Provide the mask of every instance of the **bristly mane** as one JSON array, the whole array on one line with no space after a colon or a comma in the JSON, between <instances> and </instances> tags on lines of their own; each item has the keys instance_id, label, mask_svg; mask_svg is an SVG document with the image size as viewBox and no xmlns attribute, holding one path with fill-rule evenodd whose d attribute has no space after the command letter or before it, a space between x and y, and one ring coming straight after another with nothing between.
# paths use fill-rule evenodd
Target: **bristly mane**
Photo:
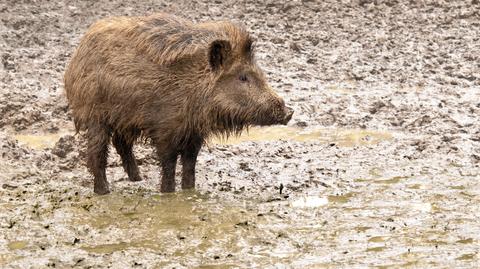
<instances>
[{"instance_id":1,"label":"bristly mane","mask_svg":"<svg viewBox=\"0 0 480 269\"><path fill-rule=\"evenodd\" d=\"M249 59L253 58L253 40L244 28L230 22L223 21L194 24L188 21L172 16L165 16L165 14L156 14L154 15L142 18L138 21L137 26L130 30L130 35L133 39L135 47L140 51L145 53L156 63L160 65L167 65L175 62L183 58L188 58L195 55L206 52L210 44L216 40L225 40L230 42L233 51L244 54Z\"/></svg>"}]
</instances>

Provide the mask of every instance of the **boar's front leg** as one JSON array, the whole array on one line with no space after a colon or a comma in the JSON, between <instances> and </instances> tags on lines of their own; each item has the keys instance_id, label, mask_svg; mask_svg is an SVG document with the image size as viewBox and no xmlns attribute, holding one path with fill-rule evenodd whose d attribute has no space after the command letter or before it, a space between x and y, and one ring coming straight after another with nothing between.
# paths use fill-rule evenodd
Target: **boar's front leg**
<instances>
[{"instance_id":1,"label":"boar's front leg","mask_svg":"<svg viewBox=\"0 0 480 269\"><path fill-rule=\"evenodd\" d=\"M178 153L176 149L166 149L166 150L161 147L157 146L157 151L162 169L162 176L160 190L162 192L175 192L175 173Z\"/></svg>"},{"instance_id":2,"label":"boar's front leg","mask_svg":"<svg viewBox=\"0 0 480 269\"><path fill-rule=\"evenodd\" d=\"M110 134L109 130L105 125L97 123L93 123L88 126L87 137L88 142L87 155L87 166L90 171L94 177L94 192L101 195L109 193L108 182L106 178L106 169L108 153L108 146L110 138Z\"/></svg>"},{"instance_id":3,"label":"boar's front leg","mask_svg":"<svg viewBox=\"0 0 480 269\"><path fill-rule=\"evenodd\" d=\"M182 168L182 189L188 189L195 188L195 167L197 159L198 154L201 148L202 142L201 138L193 138L187 145L184 149L181 154Z\"/></svg>"}]
</instances>

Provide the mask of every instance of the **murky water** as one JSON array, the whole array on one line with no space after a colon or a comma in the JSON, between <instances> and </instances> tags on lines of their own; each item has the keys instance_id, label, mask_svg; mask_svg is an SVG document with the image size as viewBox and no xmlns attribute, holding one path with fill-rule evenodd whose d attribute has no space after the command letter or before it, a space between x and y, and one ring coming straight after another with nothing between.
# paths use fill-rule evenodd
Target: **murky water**
<instances>
[{"instance_id":1,"label":"murky water","mask_svg":"<svg viewBox=\"0 0 480 269\"><path fill-rule=\"evenodd\" d=\"M380 141L391 140L393 137L392 133L388 132L370 130L354 129L315 128L305 128L285 126L274 126L270 127L254 127L249 130L244 132L240 137L232 137L226 140L218 139L219 138L213 140L214 143L227 144L236 144L248 141L266 141L283 140L306 141L317 141L325 143L334 143L340 146L350 146L374 144L380 142Z\"/></svg>"},{"instance_id":2,"label":"murky water","mask_svg":"<svg viewBox=\"0 0 480 269\"><path fill-rule=\"evenodd\" d=\"M52 148L55 144L61 137L71 133L52 133L44 134L40 133L42 134L18 134L14 135L14 138L19 141L19 143L26 145L34 149L39 149Z\"/></svg>"},{"instance_id":3,"label":"murky water","mask_svg":"<svg viewBox=\"0 0 480 269\"><path fill-rule=\"evenodd\" d=\"M254 127L244 132L238 137L231 137L227 139L215 138L210 141L216 144L236 144L249 141L268 141L283 140L306 141L318 141L324 143L334 143L340 146L352 146L374 144L383 141L393 139L392 133L384 131L365 130L359 129L343 129L321 128L305 128L285 126L272 126L270 127ZM43 149L53 147L60 137L67 134L73 134L71 133L26 134L15 134L14 138L18 140L21 144L25 144L35 149Z\"/></svg>"},{"instance_id":4,"label":"murky water","mask_svg":"<svg viewBox=\"0 0 480 269\"><path fill-rule=\"evenodd\" d=\"M351 260L342 260L342 253L361 257L372 262L377 268L406 267L427 267L439 264L438 256L445 255L450 251L465 250L456 259L473 261L478 258L478 236L473 235L480 230L456 231L446 227L453 224L438 222L437 217L449 212L442 201L437 201L434 197L424 200L390 200L384 196L373 197L371 192L362 193L352 192L341 194L321 193L270 202L260 201L245 201L233 204L229 202L193 191L161 195L123 195L114 193L106 196L97 196L78 203L64 212L73 216L71 225L95 231L95 235L82 240L78 247L90 253L107 254L122 251L146 251L160 256L158 266L177 262L187 267L194 264L233 266L238 264L263 267L280 264L311 268L326 268L356 264ZM397 178L387 179L360 179L359 184L378 184L377 191L386 193L396 191L395 184L403 184ZM392 263L383 265L374 263L377 256L389 256ZM22 242L12 242L9 246L19 248L24 246ZM457 225L471 223L471 219L459 220ZM416 180L409 178L401 178L406 182ZM461 199L460 203L469 203L468 199ZM452 240L461 234L465 238Z\"/></svg>"},{"instance_id":5,"label":"murky water","mask_svg":"<svg viewBox=\"0 0 480 269\"><path fill-rule=\"evenodd\" d=\"M103 242L97 242L83 245L82 248L90 252L101 253L109 253L130 248L144 248L153 251L163 251L178 252L178 255L183 255L191 251L196 251L213 247L212 243L217 241L229 245L228 239L222 236L226 233L235 232L236 228L248 219L247 214L241 207L224 205L220 202L195 192L179 192L174 194L141 196L137 195L125 196L113 193L106 196L97 196L86 202L81 203L75 212L74 225L88 225L99 231L106 230L119 229L121 233L126 232L125 237L116 242L107 243ZM184 243L182 248L177 248L178 244L186 241L193 243L191 247Z\"/></svg>"},{"instance_id":6,"label":"murky water","mask_svg":"<svg viewBox=\"0 0 480 269\"><path fill-rule=\"evenodd\" d=\"M155 194L138 192L134 194L114 193L104 196L83 197L79 200L56 210L52 219L63 223L60 234L66 229L75 232L75 241L70 231L69 246L93 255L114 255L120 253L133 257L140 252L142 258L137 262L154 265L158 268L166 266L193 267L200 265L217 268L229 268L239 266L245 268L258 267L265 268L288 265L297 268L330 268L355 266L357 257L373 268L415 268L442 267L443 262L441 257L454 255L454 261L447 261L452 267L456 261L474 265L478 258L480 227L474 225L475 218L451 218L455 211L473 209L480 199L462 186L453 185L449 196L425 192L432 189L430 183L422 182L415 178L390 178L374 177L357 180L357 189L351 192L339 193L328 190L322 192L276 199L270 202L259 200L244 200L228 201L216 196L207 195L194 191L182 191L172 194ZM7 252L0 252L0 264L6 264L20 259L38 247L20 235L6 244ZM401 194L403 188L413 195ZM383 265L377 261L390 261ZM400 192L401 196L390 195Z\"/></svg>"},{"instance_id":7,"label":"murky water","mask_svg":"<svg viewBox=\"0 0 480 269\"><path fill-rule=\"evenodd\" d=\"M228 145L251 141L268 141L283 140L306 141L318 141L324 143L333 143L340 146L354 146L374 144L383 141L393 139L392 133L388 132L370 130L352 129L312 128L306 128L283 126L273 126L271 127L255 127L243 132L239 137L229 137L228 139L216 138L212 139L211 143ZM35 149L39 149L52 148L55 144L63 135L71 134L73 133L50 133L48 134L15 134L14 137L21 143Z\"/></svg>"},{"instance_id":8,"label":"murky water","mask_svg":"<svg viewBox=\"0 0 480 269\"><path fill-rule=\"evenodd\" d=\"M81 248L91 253L104 254L137 249L154 253L161 253L185 265L201 262L205 265L235 266L246 261L252 266L265 266L275 264L310 264L310 258L305 257L308 253L313 254L314 246L306 238L316 238L323 241L328 238L329 231L321 228L326 224L322 221L311 217L323 207L328 208L330 203L335 204L337 200L324 197L303 196L296 200L271 203L246 201L241 204L234 204L194 192L179 192L174 194L162 195L132 195L124 196L117 194L93 198L86 202L82 202L67 211L73 215L72 225L76 227L88 227L98 232L98 237L86 240L80 244Z\"/></svg>"}]
</instances>

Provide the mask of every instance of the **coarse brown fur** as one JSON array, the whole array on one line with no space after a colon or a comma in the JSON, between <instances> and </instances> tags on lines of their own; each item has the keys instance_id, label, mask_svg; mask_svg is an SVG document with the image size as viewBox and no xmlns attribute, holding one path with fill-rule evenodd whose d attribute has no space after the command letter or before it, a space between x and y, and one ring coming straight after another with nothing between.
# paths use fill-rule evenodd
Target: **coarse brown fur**
<instances>
[{"instance_id":1,"label":"coarse brown fur","mask_svg":"<svg viewBox=\"0 0 480 269\"><path fill-rule=\"evenodd\" d=\"M87 166L94 176L94 191L100 194L109 192L105 171L110 139L122 159L122 163L131 181L141 180L132 150L133 143L141 136L151 139L156 149L163 170L161 191L170 192L175 190L174 178L177 156L181 155L183 167L182 188L194 188L194 172L197 155L206 138L212 135L226 135L237 134L248 125L267 125L288 122L293 112L285 107L283 100L269 87L260 68L255 64L251 37L244 29L230 22L211 22L195 24L168 14L156 14L148 17L117 17L101 20L90 27L80 43L67 68L64 79L67 98L72 111L77 131L87 130L88 150Z\"/></svg>"}]
</instances>

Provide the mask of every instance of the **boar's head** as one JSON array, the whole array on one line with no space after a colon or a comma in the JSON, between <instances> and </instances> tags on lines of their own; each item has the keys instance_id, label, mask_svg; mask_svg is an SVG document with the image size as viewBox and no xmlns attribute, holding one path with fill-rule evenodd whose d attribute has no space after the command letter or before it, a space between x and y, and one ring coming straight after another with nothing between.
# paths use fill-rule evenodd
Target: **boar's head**
<instances>
[{"instance_id":1,"label":"boar's head","mask_svg":"<svg viewBox=\"0 0 480 269\"><path fill-rule=\"evenodd\" d=\"M216 112L216 117L222 126L232 129L236 129L240 126L258 125L263 126L267 125L280 124L286 125L292 117L294 111L290 108L285 106L285 102L267 83L264 73L255 62L254 57L252 40L249 37L234 46L228 40L216 40L211 43L208 50L208 57L210 69L216 76L213 88L214 109Z\"/></svg>"}]
</instances>

